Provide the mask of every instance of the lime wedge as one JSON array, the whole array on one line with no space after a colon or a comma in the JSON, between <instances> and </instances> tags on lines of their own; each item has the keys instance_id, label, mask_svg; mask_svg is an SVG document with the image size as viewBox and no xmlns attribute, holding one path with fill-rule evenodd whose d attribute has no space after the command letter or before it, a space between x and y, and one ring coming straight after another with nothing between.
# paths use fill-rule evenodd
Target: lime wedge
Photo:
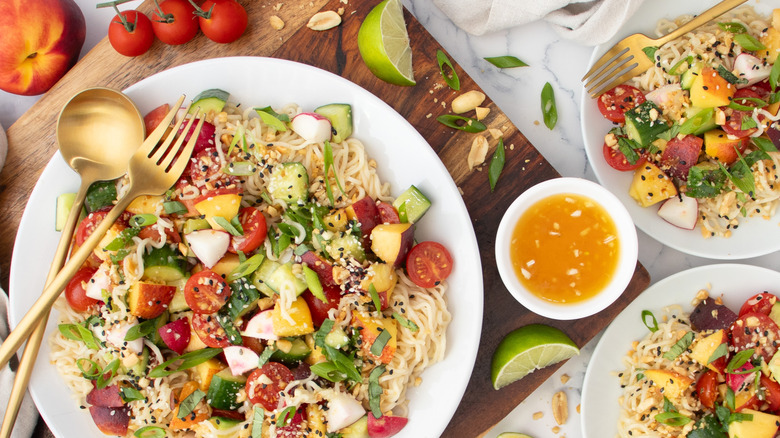
<instances>
[{"instance_id":1,"label":"lime wedge","mask_svg":"<svg viewBox=\"0 0 780 438\"><path fill-rule=\"evenodd\" d=\"M402 5L400 0L384 0L370 11L361 25L358 36L358 45L361 56L372 73L379 78L391 84L406 86L415 85L412 66L412 53L403 13Z\"/></svg>"},{"instance_id":2,"label":"lime wedge","mask_svg":"<svg viewBox=\"0 0 780 438\"><path fill-rule=\"evenodd\" d=\"M522 433L512 432L503 432L496 437L499 438L533 438L530 436Z\"/></svg>"},{"instance_id":3,"label":"lime wedge","mask_svg":"<svg viewBox=\"0 0 780 438\"><path fill-rule=\"evenodd\" d=\"M579 354L579 350L575 343L564 333L556 328L540 324L532 324L515 330L507 335L500 343L494 353L491 366L492 382L495 389L499 389L522 378L531 372L567 359Z\"/></svg>"}]
</instances>

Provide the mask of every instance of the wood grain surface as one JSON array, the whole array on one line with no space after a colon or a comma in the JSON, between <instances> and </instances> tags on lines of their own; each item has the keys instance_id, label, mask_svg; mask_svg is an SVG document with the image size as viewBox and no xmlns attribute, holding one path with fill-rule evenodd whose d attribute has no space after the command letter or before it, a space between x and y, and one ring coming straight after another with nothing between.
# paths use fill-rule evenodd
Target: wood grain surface
<instances>
[{"instance_id":1,"label":"wood grain surface","mask_svg":"<svg viewBox=\"0 0 780 438\"><path fill-rule=\"evenodd\" d=\"M157 41L149 52L137 58L127 58L115 53L105 38L92 50L52 89L8 130L9 154L0 179L0 214L6 228L0 235L0 281L7 289L9 267L14 239L25 204L43 168L56 150L54 125L62 105L76 92L89 86L107 86L121 89L164 69L202 59L229 56L269 56L302 62L331 71L367 89L388 103L418 130L440 157L460 189L472 219L480 249L484 280L484 305L483 327L478 356L466 394L443 436L470 437L484 434L553 373L556 366L540 370L499 391L493 390L490 383L490 364L492 353L502 337L510 331L526 324L540 322L559 327L581 347L602 329L648 285L648 272L638 264L633 280L621 298L609 308L592 317L576 321L551 321L530 312L516 302L506 290L500 280L494 260L494 238L502 213L519 194L534 184L559 175L488 97L484 105L492 110L484 121L488 126L502 131L506 148L506 164L495 191L490 191L486 168L469 171L466 158L475 135L445 127L436 121L436 116L449 112L449 104L457 93L449 89L441 78L436 60L436 51L442 46L406 11L406 19L412 44L416 87L399 87L384 83L373 76L362 62L357 46L357 33L363 18L378 1L351 0L346 4L339 0L287 0L282 3L275 0L239 0L249 12L250 24L246 33L235 43L224 45L213 43L201 35L183 46L171 47ZM304 25L317 10L336 10L344 8L342 25L328 31L315 32ZM473 80L456 64L462 91L480 90ZM272 30L268 19L273 15L279 16L286 23L282 30ZM50 434L43 425L36 429L36 437ZM498 141L488 136L491 147L489 157ZM149 12L150 6L147 1L140 9Z\"/></svg>"}]
</instances>

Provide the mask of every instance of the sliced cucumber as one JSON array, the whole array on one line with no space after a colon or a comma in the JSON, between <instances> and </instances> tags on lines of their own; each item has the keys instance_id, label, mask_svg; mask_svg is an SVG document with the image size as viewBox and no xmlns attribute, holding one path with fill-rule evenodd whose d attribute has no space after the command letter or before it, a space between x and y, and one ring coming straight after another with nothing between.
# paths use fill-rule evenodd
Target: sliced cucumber
<instances>
[{"instance_id":1,"label":"sliced cucumber","mask_svg":"<svg viewBox=\"0 0 780 438\"><path fill-rule=\"evenodd\" d=\"M211 111L218 113L222 111L230 95L226 91L219 89L209 89L202 92L195 97L192 104L189 109L188 114L194 114L198 106L203 113L207 114Z\"/></svg>"},{"instance_id":2,"label":"sliced cucumber","mask_svg":"<svg viewBox=\"0 0 780 438\"><path fill-rule=\"evenodd\" d=\"M291 346L288 352L279 348L279 345L277 341L276 348L271 356L270 360L281 362L287 365L292 366L303 360L311 353L311 349L302 338L285 339L291 342Z\"/></svg>"},{"instance_id":3,"label":"sliced cucumber","mask_svg":"<svg viewBox=\"0 0 780 438\"><path fill-rule=\"evenodd\" d=\"M703 68L703 62L696 62L687 70L682 74L680 84L682 89L687 90L691 88L693 83L700 73Z\"/></svg>"},{"instance_id":4,"label":"sliced cucumber","mask_svg":"<svg viewBox=\"0 0 780 438\"><path fill-rule=\"evenodd\" d=\"M241 404L237 400L238 394L240 390L244 389L246 382L246 377L241 375L237 376L233 375L228 367L213 376L207 392L206 399L208 404L215 408L225 410L234 410L239 408Z\"/></svg>"},{"instance_id":5,"label":"sliced cucumber","mask_svg":"<svg viewBox=\"0 0 780 438\"><path fill-rule=\"evenodd\" d=\"M325 344L329 346L334 348L339 349L345 346L349 343L349 338L341 327L334 327L331 332L327 334L324 340Z\"/></svg>"},{"instance_id":6,"label":"sliced cucumber","mask_svg":"<svg viewBox=\"0 0 780 438\"><path fill-rule=\"evenodd\" d=\"M366 260L366 257L364 249L360 239L353 234L345 232L339 232L326 244L325 249L328 254L332 259L337 260L353 258L361 263Z\"/></svg>"},{"instance_id":7,"label":"sliced cucumber","mask_svg":"<svg viewBox=\"0 0 780 438\"><path fill-rule=\"evenodd\" d=\"M333 104L324 105L315 109L314 112L326 117L331 123L333 132L332 137L332 141L338 143L342 142L352 134L353 130L352 110L351 105L335 103Z\"/></svg>"},{"instance_id":8,"label":"sliced cucumber","mask_svg":"<svg viewBox=\"0 0 780 438\"><path fill-rule=\"evenodd\" d=\"M268 187L270 195L275 199L279 199L288 204L293 204L306 201L308 197L309 178L306 169L301 162L289 162L277 164L272 171Z\"/></svg>"},{"instance_id":9,"label":"sliced cucumber","mask_svg":"<svg viewBox=\"0 0 780 438\"><path fill-rule=\"evenodd\" d=\"M164 283L172 282L187 277L186 260L170 245L165 245L160 248L156 248L144 256L144 272L143 279Z\"/></svg>"},{"instance_id":10,"label":"sliced cucumber","mask_svg":"<svg viewBox=\"0 0 780 438\"><path fill-rule=\"evenodd\" d=\"M341 429L339 432L342 438L369 438L368 429L368 420L367 416L364 416L351 425Z\"/></svg>"},{"instance_id":11,"label":"sliced cucumber","mask_svg":"<svg viewBox=\"0 0 780 438\"><path fill-rule=\"evenodd\" d=\"M292 271L292 263L287 263L279 266L268 278L266 282L268 287L277 293L283 290L287 290L291 289L295 291L296 296L301 295L307 288L306 282L297 277Z\"/></svg>"},{"instance_id":12,"label":"sliced cucumber","mask_svg":"<svg viewBox=\"0 0 780 438\"><path fill-rule=\"evenodd\" d=\"M174 313L185 311L191 309L186 301L184 294L184 288L189 277L183 277L183 278L173 281L167 283L177 287L177 289L172 300L171 301L168 308L169 312Z\"/></svg>"},{"instance_id":13,"label":"sliced cucumber","mask_svg":"<svg viewBox=\"0 0 780 438\"><path fill-rule=\"evenodd\" d=\"M55 231L62 231L75 201L76 193L64 193L59 195L56 202ZM79 221L86 215L86 211L83 207L79 220Z\"/></svg>"},{"instance_id":14,"label":"sliced cucumber","mask_svg":"<svg viewBox=\"0 0 780 438\"><path fill-rule=\"evenodd\" d=\"M90 185L87 191L85 201L85 206L88 212L93 212L107 206L112 206L117 197L116 183L113 181L99 181Z\"/></svg>"},{"instance_id":15,"label":"sliced cucumber","mask_svg":"<svg viewBox=\"0 0 780 438\"><path fill-rule=\"evenodd\" d=\"M229 284L232 292L226 307L229 314L233 321L234 321L252 311L257 307L257 301L260 297L260 293L255 285L245 278L240 278Z\"/></svg>"},{"instance_id":16,"label":"sliced cucumber","mask_svg":"<svg viewBox=\"0 0 780 438\"><path fill-rule=\"evenodd\" d=\"M211 422L215 429L222 431L229 430L234 427L243 422L239 420L223 417L216 416L211 418L207 421Z\"/></svg>"},{"instance_id":17,"label":"sliced cucumber","mask_svg":"<svg viewBox=\"0 0 780 438\"><path fill-rule=\"evenodd\" d=\"M271 275L281 264L272 260L266 258L261 264L259 268L252 274L252 281L254 286L262 293L268 297L271 297L276 293L266 284Z\"/></svg>"},{"instance_id":18,"label":"sliced cucumber","mask_svg":"<svg viewBox=\"0 0 780 438\"><path fill-rule=\"evenodd\" d=\"M181 233L185 235L198 230L207 229L211 228L209 222L205 219L196 218L198 219L190 219L186 220L183 226Z\"/></svg>"},{"instance_id":19,"label":"sliced cucumber","mask_svg":"<svg viewBox=\"0 0 780 438\"><path fill-rule=\"evenodd\" d=\"M661 117L662 112L652 101L646 101L641 104L633 108L625 113L625 127L628 138L635 141L644 147L657 139L659 135L670 128Z\"/></svg>"},{"instance_id":20,"label":"sliced cucumber","mask_svg":"<svg viewBox=\"0 0 780 438\"><path fill-rule=\"evenodd\" d=\"M394 208L398 211L402 222L414 223L420 220L425 213L427 212L431 205L431 202L416 186L412 185L396 199L393 204Z\"/></svg>"}]
</instances>

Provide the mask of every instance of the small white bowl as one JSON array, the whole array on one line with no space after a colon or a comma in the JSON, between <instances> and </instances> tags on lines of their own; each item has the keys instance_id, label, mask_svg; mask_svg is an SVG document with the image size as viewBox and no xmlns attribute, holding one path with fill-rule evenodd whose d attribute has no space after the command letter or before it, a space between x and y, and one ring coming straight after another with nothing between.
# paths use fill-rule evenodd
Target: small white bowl
<instances>
[{"instance_id":1,"label":"small white bowl","mask_svg":"<svg viewBox=\"0 0 780 438\"><path fill-rule=\"evenodd\" d=\"M498 228L495 247L496 251L496 262L503 283L518 302L533 312L552 319L563 320L578 319L595 314L612 304L622 293L631 280L636 266L638 250L636 229L628 211L615 195L600 185L582 178L555 178L533 186L520 195L505 212ZM526 210L537 202L550 196L564 193L577 194L592 199L605 209L615 223L620 247L618 265L611 280L604 289L588 299L570 304L553 302L542 299L527 290L519 280L513 267L510 255L511 237L517 222Z\"/></svg>"}]
</instances>

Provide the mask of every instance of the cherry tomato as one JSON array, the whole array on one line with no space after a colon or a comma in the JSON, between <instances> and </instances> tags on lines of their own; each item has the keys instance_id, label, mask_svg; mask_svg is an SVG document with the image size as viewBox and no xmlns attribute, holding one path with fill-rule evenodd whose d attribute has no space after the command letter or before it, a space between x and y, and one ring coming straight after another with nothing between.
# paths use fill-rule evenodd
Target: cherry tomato
<instances>
[{"instance_id":1,"label":"cherry tomato","mask_svg":"<svg viewBox=\"0 0 780 438\"><path fill-rule=\"evenodd\" d=\"M198 23L198 17L194 16L195 8L190 4L188 0L166 0L158 4L159 8L154 11L152 17L152 24L155 36L163 42L170 45L178 45L183 44L191 40L197 33L199 28Z\"/></svg>"},{"instance_id":2,"label":"cherry tomato","mask_svg":"<svg viewBox=\"0 0 780 438\"><path fill-rule=\"evenodd\" d=\"M702 138L692 135L687 135L682 138L675 137L668 141L667 145L662 154L661 160L662 168L669 168L669 174L682 180L687 181L689 169L698 162L698 158L702 150L703 142Z\"/></svg>"},{"instance_id":3,"label":"cherry tomato","mask_svg":"<svg viewBox=\"0 0 780 438\"><path fill-rule=\"evenodd\" d=\"M646 159L644 155L640 155L640 157L635 164L629 163L624 154L619 150L614 149L606 145L606 142L603 146L603 154L606 162L614 169L620 171L631 171L636 169L645 163Z\"/></svg>"},{"instance_id":4,"label":"cherry tomato","mask_svg":"<svg viewBox=\"0 0 780 438\"><path fill-rule=\"evenodd\" d=\"M311 314L312 320L315 326L319 327L325 319L328 319L328 311L333 308L337 308L341 298L341 290L339 286L323 284L323 290L327 302L322 301L307 290L302 295L308 306Z\"/></svg>"},{"instance_id":5,"label":"cherry tomato","mask_svg":"<svg viewBox=\"0 0 780 438\"><path fill-rule=\"evenodd\" d=\"M762 387L764 394L764 400L768 405L768 410L772 412L777 412L780 408L780 384L762 373L760 379L760 386Z\"/></svg>"},{"instance_id":6,"label":"cherry tomato","mask_svg":"<svg viewBox=\"0 0 780 438\"><path fill-rule=\"evenodd\" d=\"M616 87L607 91L597 98L597 103L598 107L603 116L609 120L616 123L625 123L625 117L623 113L646 101L644 94L638 89L629 85L619 85Z\"/></svg>"},{"instance_id":7,"label":"cherry tomato","mask_svg":"<svg viewBox=\"0 0 780 438\"><path fill-rule=\"evenodd\" d=\"M767 315L769 315L774 304L777 300L776 296L767 292L759 293L750 298L744 303L739 312L739 316L752 312L761 313Z\"/></svg>"},{"instance_id":8,"label":"cherry tomato","mask_svg":"<svg viewBox=\"0 0 780 438\"><path fill-rule=\"evenodd\" d=\"M88 310L94 305L99 303L99 301L86 296L85 285L92 277L97 270L95 267L85 267L77 271L66 286L65 291L66 298L71 308L78 312L84 312Z\"/></svg>"},{"instance_id":9,"label":"cherry tomato","mask_svg":"<svg viewBox=\"0 0 780 438\"><path fill-rule=\"evenodd\" d=\"M110 207L105 208L88 214L85 219L80 222L76 230L72 252L76 252L83 244L107 215ZM127 228L127 221L130 215L126 212L120 216L112 227L118 231ZM103 261L93 252L85 263L89 266L96 267Z\"/></svg>"},{"instance_id":10,"label":"cherry tomato","mask_svg":"<svg viewBox=\"0 0 780 438\"><path fill-rule=\"evenodd\" d=\"M420 287L428 288L436 286L446 279L451 273L453 265L453 259L445 247L437 242L430 241L426 241L418 244L412 248L408 255L406 262L406 267L410 280Z\"/></svg>"},{"instance_id":11,"label":"cherry tomato","mask_svg":"<svg viewBox=\"0 0 780 438\"><path fill-rule=\"evenodd\" d=\"M268 362L259 369L254 370L247 378L245 389L248 399L254 404L261 404L266 410L273 410L277 409L279 400L279 392L283 390L290 382L294 380L294 374L284 365L277 362ZM264 374L268 379L260 379Z\"/></svg>"},{"instance_id":12,"label":"cherry tomato","mask_svg":"<svg viewBox=\"0 0 780 438\"><path fill-rule=\"evenodd\" d=\"M168 228L164 228L164 232L165 236L163 237L159 231L157 227L149 226L142 227L138 235L139 238L143 239L152 238L155 242L159 243L162 241L166 241L169 243L177 243L181 242L181 237L174 229Z\"/></svg>"},{"instance_id":13,"label":"cherry tomato","mask_svg":"<svg viewBox=\"0 0 780 438\"><path fill-rule=\"evenodd\" d=\"M763 313L749 312L740 316L732 325L730 329L730 341L736 352L746 350L751 348L755 349L754 356L761 356L768 364L778 349L770 339L780 339L780 329L775 322Z\"/></svg>"},{"instance_id":14,"label":"cherry tomato","mask_svg":"<svg viewBox=\"0 0 780 438\"><path fill-rule=\"evenodd\" d=\"M185 300L195 314L211 314L217 312L228 300L231 294L231 289L220 275L213 271L209 270L204 270L195 274L190 277L185 285L184 292Z\"/></svg>"},{"instance_id":15,"label":"cherry tomato","mask_svg":"<svg viewBox=\"0 0 780 438\"><path fill-rule=\"evenodd\" d=\"M389 224L396 224L400 223L399 215L395 208L391 204L381 201L376 204L380 217L382 223Z\"/></svg>"},{"instance_id":16,"label":"cherry tomato","mask_svg":"<svg viewBox=\"0 0 780 438\"><path fill-rule=\"evenodd\" d=\"M233 184L237 178L222 172L226 163L221 159L215 148L211 147L194 153L187 168L186 172L193 184L200 187L204 185L208 182L212 187L222 187ZM238 191L234 193L240 193L240 189Z\"/></svg>"},{"instance_id":17,"label":"cherry tomato","mask_svg":"<svg viewBox=\"0 0 780 438\"><path fill-rule=\"evenodd\" d=\"M244 32L248 23L248 17L246 11L239 3L234 0L206 0L200 7L201 11L195 13L199 16L199 24L204 34L213 41L219 43L230 43L238 39Z\"/></svg>"},{"instance_id":18,"label":"cherry tomato","mask_svg":"<svg viewBox=\"0 0 780 438\"><path fill-rule=\"evenodd\" d=\"M109 25L108 34L109 41L114 49L119 53L126 56L132 57L141 55L149 50L154 41L154 33L151 21L145 14L134 10L127 10L114 17Z\"/></svg>"},{"instance_id":19,"label":"cherry tomato","mask_svg":"<svg viewBox=\"0 0 780 438\"><path fill-rule=\"evenodd\" d=\"M216 318L213 314L204 314L194 313L192 317L192 328L204 344L212 348L224 348L231 345L227 334Z\"/></svg>"},{"instance_id":20,"label":"cherry tomato","mask_svg":"<svg viewBox=\"0 0 780 438\"><path fill-rule=\"evenodd\" d=\"M147 136L159 125L170 110L169 104L163 104L156 108L151 111L144 116L144 122Z\"/></svg>"},{"instance_id":21,"label":"cherry tomato","mask_svg":"<svg viewBox=\"0 0 780 438\"><path fill-rule=\"evenodd\" d=\"M266 220L261 211L253 207L246 207L241 209L238 216L244 233L242 236L233 236L230 243L229 251L233 253L240 251L246 253L256 250L264 241L267 234L267 227Z\"/></svg>"},{"instance_id":22,"label":"cherry tomato","mask_svg":"<svg viewBox=\"0 0 780 438\"><path fill-rule=\"evenodd\" d=\"M718 373L712 370L707 370L699 379L696 384L696 392L700 401L701 401L702 405L710 409L714 409L715 403L719 394L717 389L718 385Z\"/></svg>"},{"instance_id":23,"label":"cherry tomato","mask_svg":"<svg viewBox=\"0 0 780 438\"><path fill-rule=\"evenodd\" d=\"M721 127L726 133L734 137L740 138L744 138L748 137L757 131L758 127L753 127L746 129L742 129L743 121L744 120L752 116L752 112L737 110L723 106L723 111L727 122Z\"/></svg>"}]
</instances>

